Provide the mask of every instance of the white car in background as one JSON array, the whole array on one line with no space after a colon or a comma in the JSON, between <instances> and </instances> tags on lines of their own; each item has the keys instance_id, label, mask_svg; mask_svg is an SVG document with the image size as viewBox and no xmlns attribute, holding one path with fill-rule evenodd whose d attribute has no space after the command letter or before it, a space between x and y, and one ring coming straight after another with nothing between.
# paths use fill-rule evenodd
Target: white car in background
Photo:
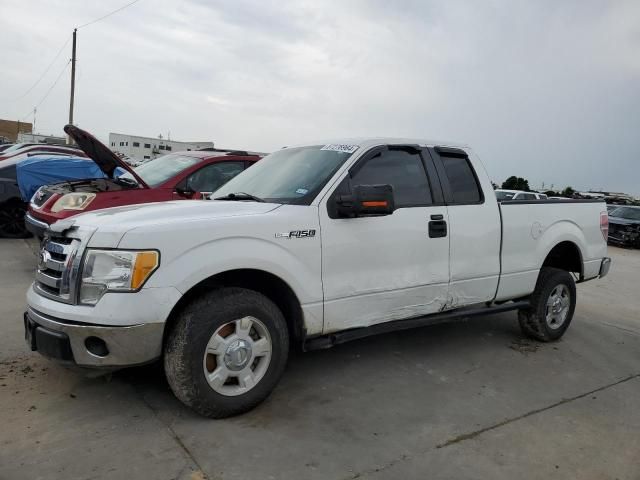
<instances>
[{"instance_id":1,"label":"white car in background","mask_svg":"<svg viewBox=\"0 0 640 480\"><path fill-rule=\"evenodd\" d=\"M527 192L518 190L496 189L495 191L496 197L498 201L519 200L537 200L548 199L547 195L535 192Z\"/></svg>"}]
</instances>

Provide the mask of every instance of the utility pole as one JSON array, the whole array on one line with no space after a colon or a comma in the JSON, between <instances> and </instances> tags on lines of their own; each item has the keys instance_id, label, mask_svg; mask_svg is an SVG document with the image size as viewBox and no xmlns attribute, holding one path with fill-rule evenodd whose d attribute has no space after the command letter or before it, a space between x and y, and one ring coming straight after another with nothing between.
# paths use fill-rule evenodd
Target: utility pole
<instances>
[{"instance_id":1,"label":"utility pole","mask_svg":"<svg viewBox=\"0 0 640 480\"><path fill-rule=\"evenodd\" d=\"M72 46L71 73L71 86L70 97L69 120L69 124L73 124L74 103L75 83L75 77L76 55L76 37L77 29L74 29L73 34ZM67 144L71 144L71 138L67 135Z\"/></svg>"},{"instance_id":2,"label":"utility pole","mask_svg":"<svg viewBox=\"0 0 640 480\"><path fill-rule=\"evenodd\" d=\"M32 128L32 134L35 134L36 132L36 119L37 107L34 107L33 113L34 113Z\"/></svg>"}]
</instances>

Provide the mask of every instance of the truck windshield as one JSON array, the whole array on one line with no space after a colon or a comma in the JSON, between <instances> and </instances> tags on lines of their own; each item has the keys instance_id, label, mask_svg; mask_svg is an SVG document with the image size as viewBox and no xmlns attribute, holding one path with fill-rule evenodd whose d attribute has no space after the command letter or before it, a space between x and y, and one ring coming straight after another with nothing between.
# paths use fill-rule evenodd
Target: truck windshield
<instances>
[{"instance_id":1,"label":"truck windshield","mask_svg":"<svg viewBox=\"0 0 640 480\"><path fill-rule=\"evenodd\" d=\"M223 197L235 193L249 194L269 202L289 204L309 205L314 198L334 174L359 147L348 145L316 145L302 147L286 148L269 155L244 172L235 177L215 192L214 198Z\"/></svg>"},{"instance_id":2,"label":"truck windshield","mask_svg":"<svg viewBox=\"0 0 640 480\"><path fill-rule=\"evenodd\" d=\"M636 220L640 221L640 208L624 207L619 207L610 213L610 216L614 217L618 217L631 220Z\"/></svg>"},{"instance_id":3,"label":"truck windshield","mask_svg":"<svg viewBox=\"0 0 640 480\"><path fill-rule=\"evenodd\" d=\"M176 154L171 154L162 156L141 165L135 168L136 173L148 186L155 187L160 185L184 170L201 161L202 158ZM129 173L125 173L120 178L127 178L135 181L134 177Z\"/></svg>"}]
</instances>

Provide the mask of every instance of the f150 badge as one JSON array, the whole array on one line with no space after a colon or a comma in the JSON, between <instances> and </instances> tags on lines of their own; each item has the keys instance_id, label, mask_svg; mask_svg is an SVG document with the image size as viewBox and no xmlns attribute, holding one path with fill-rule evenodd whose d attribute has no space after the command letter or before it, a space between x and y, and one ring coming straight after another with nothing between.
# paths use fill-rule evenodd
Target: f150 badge
<instances>
[{"instance_id":1,"label":"f150 badge","mask_svg":"<svg viewBox=\"0 0 640 480\"><path fill-rule=\"evenodd\" d=\"M288 232L278 233L274 234L276 238L286 238L290 239L295 238L308 238L315 237L316 231L315 229L309 229L307 230L297 230Z\"/></svg>"}]
</instances>

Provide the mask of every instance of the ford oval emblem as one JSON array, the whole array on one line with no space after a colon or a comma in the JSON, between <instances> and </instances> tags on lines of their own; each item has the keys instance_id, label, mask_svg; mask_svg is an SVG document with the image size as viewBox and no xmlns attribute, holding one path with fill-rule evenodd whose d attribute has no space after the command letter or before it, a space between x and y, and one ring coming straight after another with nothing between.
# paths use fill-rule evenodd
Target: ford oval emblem
<instances>
[{"instance_id":1,"label":"ford oval emblem","mask_svg":"<svg viewBox=\"0 0 640 480\"><path fill-rule=\"evenodd\" d=\"M47 263L51 258L51 256L48 251L44 250L40 252L38 264L38 269L43 270L47 269Z\"/></svg>"}]
</instances>

